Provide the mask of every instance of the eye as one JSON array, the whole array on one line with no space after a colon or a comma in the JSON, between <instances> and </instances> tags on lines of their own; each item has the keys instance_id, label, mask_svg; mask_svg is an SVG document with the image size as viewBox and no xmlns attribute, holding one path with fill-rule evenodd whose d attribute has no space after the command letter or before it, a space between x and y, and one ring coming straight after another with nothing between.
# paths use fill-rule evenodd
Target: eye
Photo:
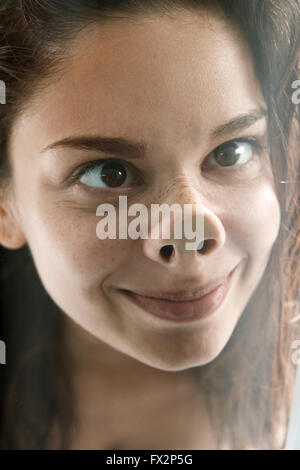
<instances>
[{"instance_id":1,"label":"eye","mask_svg":"<svg viewBox=\"0 0 300 470\"><path fill-rule=\"evenodd\" d=\"M245 139L241 139L233 140L221 145L214 150L208 159L209 163L205 163L205 167L215 166L228 167L237 166L241 166L251 160L255 153L261 153L263 149L262 145L257 139L249 138ZM212 158L213 162L209 162ZM217 165L213 164L217 161Z\"/></svg>"},{"instance_id":2,"label":"eye","mask_svg":"<svg viewBox=\"0 0 300 470\"><path fill-rule=\"evenodd\" d=\"M72 181L80 181L81 183L91 187L100 188L110 188L119 187L125 184L130 184L134 181L134 177L132 177L130 170L126 169L126 165L116 159L107 159L103 160L98 160L90 163L84 167L76 174L72 177Z\"/></svg>"}]
</instances>

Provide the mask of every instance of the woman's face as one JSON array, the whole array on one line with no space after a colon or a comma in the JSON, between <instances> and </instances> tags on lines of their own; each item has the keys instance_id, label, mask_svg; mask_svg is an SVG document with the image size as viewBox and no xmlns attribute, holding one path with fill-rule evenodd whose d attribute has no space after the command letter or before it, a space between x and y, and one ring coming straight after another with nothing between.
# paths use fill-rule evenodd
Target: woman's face
<instances>
[{"instance_id":1,"label":"woman's face","mask_svg":"<svg viewBox=\"0 0 300 470\"><path fill-rule=\"evenodd\" d=\"M207 363L215 359L225 346L250 298L262 277L280 227L280 210L275 191L268 149L261 151L243 139L254 138L267 147L267 122L262 111L266 107L246 44L233 26L207 13L199 14L179 13L172 19L159 15L133 21L120 20L87 28L66 51L63 72L53 78L15 122L10 142L10 156L13 167L13 210L16 227L28 243L41 279L48 293L65 314L81 327L83 334L101 344L109 345L144 364L167 371L179 371ZM120 195L127 196L127 204L142 203L150 210L151 204L200 204L205 213L204 228L206 238L214 240L209 250L198 251L183 250L181 240L133 239L99 239L96 233L98 204L113 203L117 212ZM156 317L131 301L120 289L146 293L162 290L195 289L229 274L235 268L229 290L222 304L207 319L179 322ZM129 147L119 154L113 147L101 150L92 145L78 146L63 145L45 150L63 139L118 138L143 143L143 155ZM120 180L101 176L99 164L75 180L69 179L90 162L106 158L117 158L128 178L116 186L108 182ZM160 254L160 247L173 243L176 250L173 262ZM213 154L217 147L238 138L239 144L223 147ZM236 119L251 113L252 118Z\"/></svg>"}]
</instances>

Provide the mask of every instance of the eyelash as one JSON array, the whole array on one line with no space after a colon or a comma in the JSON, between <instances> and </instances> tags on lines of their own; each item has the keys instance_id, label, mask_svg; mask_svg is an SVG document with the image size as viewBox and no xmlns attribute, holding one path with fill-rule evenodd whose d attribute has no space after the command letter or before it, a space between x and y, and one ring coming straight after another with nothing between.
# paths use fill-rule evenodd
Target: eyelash
<instances>
[{"instance_id":1,"label":"eyelash","mask_svg":"<svg viewBox=\"0 0 300 470\"><path fill-rule=\"evenodd\" d=\"M115 157L110 157L108 158L104 158L91 161L82 167L70 176L68 183L68 185L72 185L79 181L80 178L89 171L106 162L111 160L121 162L125 166L129 164L123 162L123 161ZM217 147L209 154L212 155L219 149L229 144L238 142L247 143L254 147L257 153L261 156L262 152L268 148L266 144L265 147L260 140L256 138L252 137L242 138L233 139L222 144ZM227 168L244 167L248 162L244 164L228 166ZM222 165L217 165L217 167L226 168L221 166ZM253 157L251 157L249 161L251 161Z\"/></svg>"}]
</instances>

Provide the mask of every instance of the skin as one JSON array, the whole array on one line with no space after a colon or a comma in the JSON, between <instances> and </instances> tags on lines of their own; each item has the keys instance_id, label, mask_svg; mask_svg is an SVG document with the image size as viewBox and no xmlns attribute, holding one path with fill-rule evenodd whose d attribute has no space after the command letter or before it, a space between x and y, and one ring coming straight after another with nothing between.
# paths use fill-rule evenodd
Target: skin
<instances>
[{"instance_id":1,"label":"skin","mask_svg":"<svg viewBox=\"0 0 300 470\"><path fill-rule=\"evenodd\" d=\"M208 448L212 446L205 412L195 394L192 377L193 368L213 361L227 344L243 311L262 277L280 227L280 211L275 189L269 153L265 149L259 157L254 148L252 162L238 166L205 168L204 164L217 146L236 138L255 137L267 145L267 121L261 119L248 128L212 140L210 133L219 126L253 109L266 107L247 46L235 27L207 13L200 15L182 12L172 18L160 15L88 27L66 51L62 73L54 77L14 123L10 143L10 155L13 167L11 190L1 204L1 244L13 250L28 242L39 275L49 294L62 311L64 322L64 352L68 352L74 372L81 427L73 432L79 437L81 428L90 429L90 434L77 439L77 446L96 447L127 436L127 445L144 446L155 445L164 448ZM139 202L149 207L151 203L200 203L205 209L205 235L215 240L213 248L204 255L181 250L182 241L173 240L178 257L174 265L159 257L159 248L165 244L164 240L98 239L95 231L97 222L96 207L103 202L118 205L118 195L128 195L128 205ZM187 324L176 324L153 317L123 298L116 288L135 290L199 286L227 274L237 265L230 290L221 308L206 321ZM61 148L40 154L44 148L64 138L79 135L119 136L147 143L146 155L139 159L123 158L124 163L137 178L135 185L89 191L83 184L64 187L63 182L77 168L93 160L108 157L105 153ZM168 433L165 441L152 424L146 430L136 416L137 396L144 396L139 405L139 415L154 424L154 416L164 416L160 429ZM99 420L106 412L111 424L103 436L96 437ZM110 402L119 403L116 411L109 407ZM127 425L118 427L122 419ZM192 431L187 432L187 421Z\"/></svg>"}]
</instances>

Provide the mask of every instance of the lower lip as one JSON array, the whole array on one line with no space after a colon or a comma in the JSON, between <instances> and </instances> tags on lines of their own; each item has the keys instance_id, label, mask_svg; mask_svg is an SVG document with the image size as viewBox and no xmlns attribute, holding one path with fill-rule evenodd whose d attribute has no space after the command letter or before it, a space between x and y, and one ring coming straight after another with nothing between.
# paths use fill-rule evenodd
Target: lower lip
<instances>
[{"instance_id":1,"label":"lower lip","mask_svg":"<svg viewBox=\"0 0 300 470\"><path fill-rule=\"evenodd\" d=\"M200 298L190 301L174 301L158 299L142 296L129 291L123 290L120 291L124 294L132 301L147 312L157 317L175 322L188 322L207 318L219 309L225 300L231 284L231 280L236 268L228 275L228 276L223 283L214 290Z\"/></svg>"}]
</instances>

